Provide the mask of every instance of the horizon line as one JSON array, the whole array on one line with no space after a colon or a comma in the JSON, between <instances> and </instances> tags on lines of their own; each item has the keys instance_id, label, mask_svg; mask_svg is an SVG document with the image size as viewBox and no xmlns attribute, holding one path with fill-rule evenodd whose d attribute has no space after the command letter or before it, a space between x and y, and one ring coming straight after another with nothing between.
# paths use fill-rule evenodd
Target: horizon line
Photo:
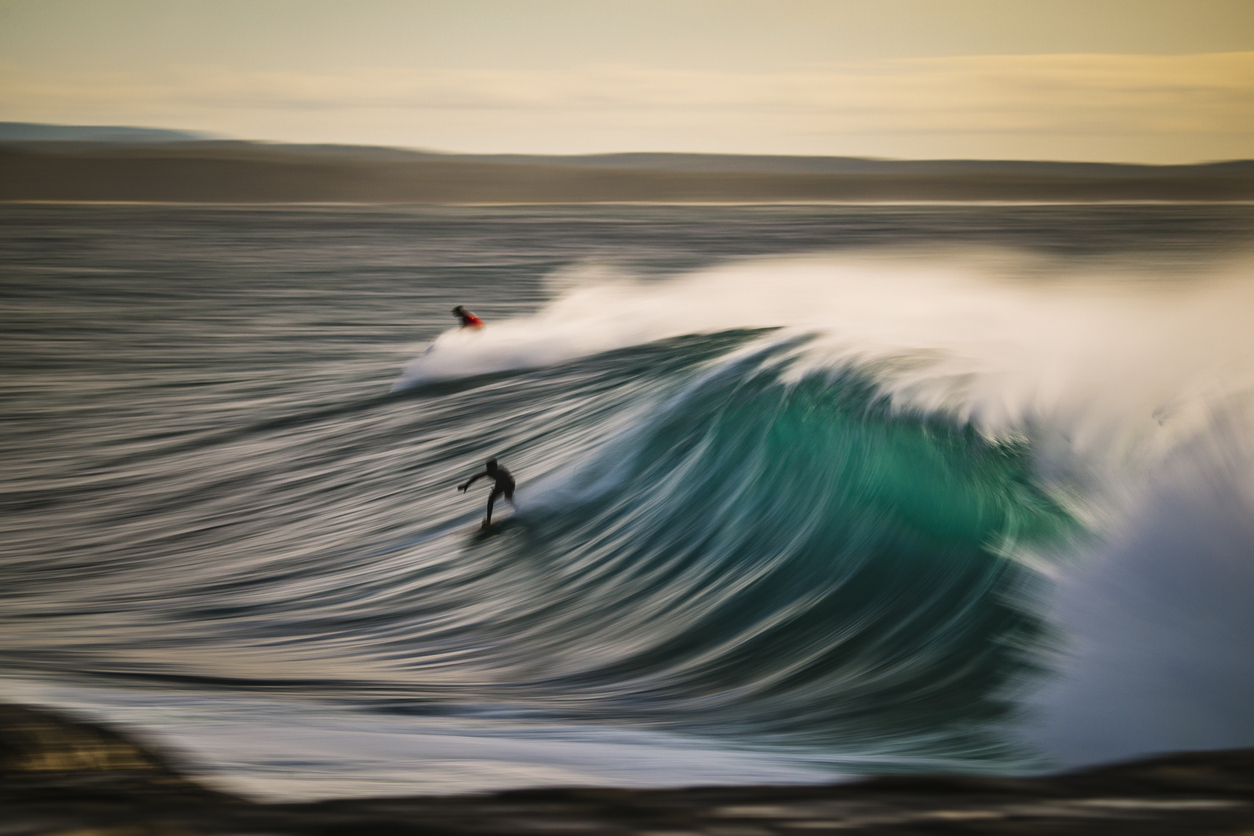
<instances>
[{"instance_id":1,"label":"horizon line","mask_svg":"<svg viewBox=\"0 0 1254 836\"><path fill-rule=\"evenodd\" d=\"M516 157L569 159L609 157L677 156L808 160L853 160L890 163L941 163L945 162L1050 164L1055 165L1114 166L1147 168L1173 168L1254 162L1254 157L1242 157L1198 160L1190 162L1169 163L1076 159L1008 157L901 157L836 154L807 154L795 153L657 150L560 152L494 151L466 151L418 146L238 137L204 130L121 124L78 124L0 120L0 144L37 143L72 143L128 146L160 146L194 144L243 144L247 145L387 150L446 157ZM74 131L135 132L134 138L4 137L4 127ZM162 134L169 135L168 139L158 138Z\"/></svg>"}]
</instances>

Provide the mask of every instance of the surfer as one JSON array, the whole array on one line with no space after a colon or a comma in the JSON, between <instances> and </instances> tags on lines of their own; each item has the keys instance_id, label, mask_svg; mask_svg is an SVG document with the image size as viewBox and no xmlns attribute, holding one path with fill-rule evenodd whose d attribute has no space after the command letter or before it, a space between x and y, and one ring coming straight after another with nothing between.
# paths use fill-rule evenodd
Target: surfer
<instances>
[{"instance_id":1,"label":"surfer","mask_svg":"<svg viewBox=\"0 0 1254 836\"><path fill-rule=\"evenodd\" d=\"M499 465L495 458L490 458L486 463L484 471L477 474L466 482L458 486L458 491L465 492L472 483L485 476L493 479L495 483L487 502L486 515L482 528L486 529L490 527L494 503L498 497L503 496L513 505L513 497L515 486L515 481L508 471Z\"/></svg>"},{"instance_id":2,"label":"surfer","mask_svg":"<svg viewBox=\"0 0 1254 836\"><path fill-rule=\"evenodd\" d=\"M480 318L460 305L457 305L452 311L453 315L459 319L462 328L478 329L484 327L484 321Z\"/></svg>"}]
</instances>

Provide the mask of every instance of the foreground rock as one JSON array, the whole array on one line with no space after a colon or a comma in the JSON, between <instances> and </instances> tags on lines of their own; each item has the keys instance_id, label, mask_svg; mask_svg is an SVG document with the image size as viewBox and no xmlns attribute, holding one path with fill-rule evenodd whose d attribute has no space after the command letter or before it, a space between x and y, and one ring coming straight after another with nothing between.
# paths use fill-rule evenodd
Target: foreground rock
<instances>
[{"instance_id":1,"label":"foreground rock","mask_svg":"<svg viewBox=\"0 0 1254 836\"><path fill-rule=\"evenodd\" d=\"M298 804L259 804L206 789L184 777L172 763L127 735L32 708L0 705L0 833L10 836L93 834L161 836L165 834L381 834L691 834L805 834L829 832L891 834L954 833L991 834L1235 834L1254 830L1254 749L1182 754L1044 778L1002 779L939 776L877 778L852 784L799 787L725 787L651 791L603 789L534 790L472 796L367 799Z\"/></svg>"}]
</instances>

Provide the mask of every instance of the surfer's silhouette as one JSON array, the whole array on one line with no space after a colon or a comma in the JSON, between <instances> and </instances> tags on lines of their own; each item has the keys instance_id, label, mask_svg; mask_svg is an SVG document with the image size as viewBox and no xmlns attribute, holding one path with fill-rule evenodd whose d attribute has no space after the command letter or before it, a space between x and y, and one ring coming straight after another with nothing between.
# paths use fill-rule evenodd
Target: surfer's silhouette
<instances>
[{"instance_id":1,"label":"surfer's silhouette","mask_svg":"<svg viewBox=\"0 0 1254 836\"><path fill-rule=\"evenodd\" d=\"M486 515L482 528L486 529L490 527L494 503L498 497L503 496L512 504L515 485L515 481L508 471L499 465L496 458L487 460L484 471L480 472L464 483L458 486L459 491L464 492L477 480L486 476L494 480L494 485L487 502Z\"/></svg>"},{"instance_id":2,"label":"surfer's silhouette","mask_svg":"<svg viewBox=\"0 0 1254 836\"><path fill-rule=\"evenodd\" d=\"M458 318L463 329L478 329L484 327L484 321L480 318L460 305L457 305L452 311L453 315Z\"/></svg>"}]
</instances>

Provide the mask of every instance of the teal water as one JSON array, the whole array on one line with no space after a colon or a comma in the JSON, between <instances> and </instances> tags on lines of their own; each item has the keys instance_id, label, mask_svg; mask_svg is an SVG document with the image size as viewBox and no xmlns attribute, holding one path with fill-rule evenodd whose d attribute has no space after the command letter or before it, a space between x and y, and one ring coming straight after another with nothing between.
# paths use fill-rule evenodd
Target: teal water
<instances>
[{"instance_id":1,"label":"teal water","mask_svg":"<svg viewBox=\"0 0 1254 836\"><path fill-rule=\"evenodd\" d=\"M208 775L245 791L295 796L485 788L534 784L809 780L878 769L1012 771L1182 744L1241 745L1252 733L1239 707L1250 692L1242 598L1250 580L1247 405L1253 369L1244 256L1254 215L1248 207L923 207L539 209L276 209L6 206L0 241L4 360L0 492L0 697L58 705L137 727L182 750ZM453 489L494 455L520 479L517 503L490 537L475 536L485 491ZM1150 649L1130 638L1218 607L1228 626L1198 638L1186 622ZM452 305L465 304L490 322L483 334L450 333ZM1234 505L1217 515L1187 510L1216 489ZM1166 737L1154 731L1184 706L1192 720ZM1130 595L1128 576L1152 581Z\"/></svg>"}]
</instances>

